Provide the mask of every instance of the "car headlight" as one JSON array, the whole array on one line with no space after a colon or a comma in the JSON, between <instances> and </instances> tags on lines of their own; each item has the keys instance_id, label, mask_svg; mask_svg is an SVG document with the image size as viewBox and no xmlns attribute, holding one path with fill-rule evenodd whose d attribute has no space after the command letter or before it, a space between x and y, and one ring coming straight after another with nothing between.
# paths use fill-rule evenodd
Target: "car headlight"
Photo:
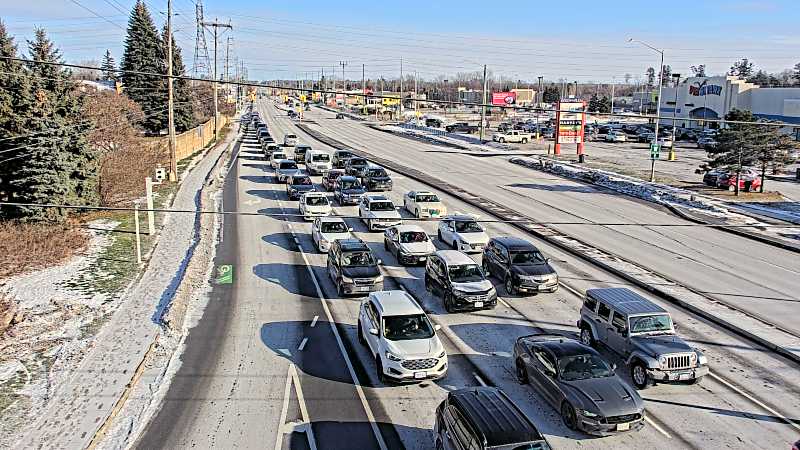
<instances>
[{"instance_id":1,"label":"car headlight","mask_svg":"<svg viewBox=\"0 0 800 450\"><path fill-rule=\"evenodd\" d=\"M460 238L458 240L460 244L469 245L469 243L462 238L458 237Z\"/></svg>"},{"instance_id":2,"label":"car headlight","mask_svg":"<svg viewBox=\"0 0 800 450\"><path fill-rule=\"evenodd\" d=\"M662 368L666 367L667 363L667 359L666 356L660 356L658 361L661 368Z\"/></svg>"},{"instance_id":3,"label":"car headlight","mask_svg":"<svg viewBox=\"0 0 800 450\"><path fill-rule=\"evenodd\" d=\"M387 359L398 362L403 361L403 358L401 358L387 351L385 354Z\"/></svg>"},{"instance_id":4,"label":"car headlight","mask_svg":"<svg viewBox=\"0 0 800 450\"><path fill-rule=\"evenodd\" d=\"M375 279L375 283L382 283L384 281L384 277L381 273L381 275L378 275Z\"/></svg>"},{"instance_id":5,"label":"car headlight","mask_svg":"<svg viewBox=\"0 0 800 450\"><path fill-rule=\"evenodd\" d=\"M705 355L701 352L697 350L695 350L696 359L697 363L698 366L702 366L707 365L707 359Z\"/></svg>"},{"instance_id":6,"label":"car headlight","mask_svg":"<svg viewBox=\"0 0 800 450\"><path fill-rule=\"evenodd\" d=\"M352 283L354 282L352 278L342 275L341 277L341 281L345 283Z\"/></svg>"},{"instance_id":7,"label":"car headlight","mask_svg":"<svg viewBox=\"0 0 800 450\"><path fill-rule=\"evenodd\" d=\"M600 415L587 410L579 409L579 412L582 416L590 418L596 418Z\"/></svg>"},{"instance_id":8,"label":"car headlight","mask_svg":"<svg viewBox=\"0 0 800 450\"><path fill-rule=\"evenodd\" d=\"M407 255L412 253L406 248L402 247L399 248L400 253Z\"/></svg>"},{"instance_id":9,"label":"car headlight","mask_svg":"<svg viewBox=\"0 0 800 450\"><path fill-rule=\"evenodd\" d=\"M488 291L488 295L491 296L489 297L496 296L496 290L493 285Z\"/></svg>"},{"instance_id":10,"label":"car headlight","mask_svg":"<svg viewBox=\"0 0 800 450\"><path fill-rule=\"evenodd\" d=\"M319 241L320 245L327 246L330 242L329 240L322 238Z\"/></svg>"}]
</instances>

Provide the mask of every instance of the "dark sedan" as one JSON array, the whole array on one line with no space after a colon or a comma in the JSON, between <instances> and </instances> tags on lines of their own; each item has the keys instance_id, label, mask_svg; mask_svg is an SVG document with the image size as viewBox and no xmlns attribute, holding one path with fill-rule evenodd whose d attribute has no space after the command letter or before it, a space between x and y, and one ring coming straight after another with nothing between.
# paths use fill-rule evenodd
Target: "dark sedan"
<instances>
[{"instance_id":1,"label":"dark sedan","mask_svg":"<svg viewBox=\"0 0 800 450\"><path fill-rule=\"evenodd\" d=\"M297 200L303 193L308 192L315 191L315 188L311 179L307 174L297 173L288 177L286 186L287 190L287 195L290 200Z\"/></svg>"},{"instance_id":2,"label":"dark sedan","mask_svg":"<svg viewBox=\"0 0 800 450\"><path fill-rule=\"evenodd\" d=\"M575 340L557 335L531 335L518 338L514 346L513 353L518 380L523 384L531 384L542 397L561 414L563 422L568 428L600 436L641 429L644 425L645 410L643 401L637 391L616 375L614 366L609 366L597 351Z\"/></svg>"}]
</instances>

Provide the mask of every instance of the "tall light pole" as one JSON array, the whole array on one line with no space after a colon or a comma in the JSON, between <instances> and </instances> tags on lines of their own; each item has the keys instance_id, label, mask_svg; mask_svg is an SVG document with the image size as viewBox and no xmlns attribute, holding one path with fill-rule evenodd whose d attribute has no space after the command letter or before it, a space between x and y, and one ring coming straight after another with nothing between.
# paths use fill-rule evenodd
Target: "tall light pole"
<instances>
[{"instance_id":1,"label":"tall light pole","mask_svg":"<svg viewBox=\"0 0 800 450\"><path fill-rule=\"evenodd\" d=\"M652 145L658 145L658 134L660 115L660 107L662 99L663 74L664 60L664 51L656 48L639 40L638 40L629 37L628 42L636 42L660 54L659 75L659 84L656 117L654 129L655 137L655 141L651 146L651 155L653 152ZM651 169L650 182L655 182L655 158L651 156Z\"/></svg>"},{"instance_id":2,"label":"tall light pole","mask_svg":"<svg viewBox=\"0 0 800 450\"><path fill-rule=\"evenodd\" d=\"M172 1L168 0L167 5L167 79L168 101L168 127L170 160L169 181L177 181L177 165L176 140L174 120L173 75L172 26L171 22L172 14Z\"/></svg>"},{"instance_id":3,"label":"tall light pole","mask_svg":"<svg viewBox=\"0 0 800 450\"><path fill-rule=\"evenodd\" d=\"M479 139L481 144L483 143L484 131L486 113L487 91L487 83L486 76L487 70L486 65L484 65L483 72L483 86L482 101L481 114L480 135Z\"/></svg>"},{"instance_id":4,"label":"tall light pole","mask_svg":"<svg viewBox=\"0 0 800 450\"><path fill-rule=\"evenodd\" d=\"M611 97L610 110L611 116L613 119L614 107L615 85L615 77L612 76L611 93Z\"/></svg>"},{"instance_id":5,"label":"tall light pole","mask_svg":"<svg viewBox=\"0 0 800 450\"><path fill-rule=\"evenodd\" d=\"M676 161L675 144L675 140L676 132L675 121L677 108L678 94L678 85L680 78L680 74L676 73L673 73L672 76L674 79L675 99L673 107L672 122L672 138L668 156L668 161Z\"/></svg>"}]
</instances>

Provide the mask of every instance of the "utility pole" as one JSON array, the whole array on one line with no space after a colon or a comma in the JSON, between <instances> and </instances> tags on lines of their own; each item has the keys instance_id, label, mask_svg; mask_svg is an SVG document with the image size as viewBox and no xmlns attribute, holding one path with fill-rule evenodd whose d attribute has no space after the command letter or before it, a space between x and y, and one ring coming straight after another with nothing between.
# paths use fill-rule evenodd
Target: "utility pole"
<instances>
[{"instance_id":1,"label":"utility pole","mask_svg":"<svg viewBox=\"0 0 800 450\"><path fill-rule=\"evenodd\" d=\"M404 87L403 82L404 84L403 75L403 60L401 57L400 62L400 106L399 110L400 114L399 113L401 122L402 121L403 115L403 106L404 108L403 102L404 99L403 96Z\"/></svg>"},{"instance_id":2,"label":"utility pole","mask_svg":"<svg viewBox=\"0 0 800 450\"><path fill-rule=\"evenodd\" d=\"M365 73L365 64L362 63L362 92L363 96L362 98L364 106L364 107L363 111L366 116L367 112L367 99L366 94Z\"/></svg>"},{"instance_id":3,"label":"utility pole","mask_svg":"<svg viewBox=\"0 0 800 450\"><path fill-rule=\"evenodd\" d=\"M485 122L486 111L487 93L487 82L486 78L487 68L484 64L483 73L483 83L482 106L481 113L480 136L480 142L483 143Z\"/></svg>"},{"instance_id":4,"label":"utility pole","mask_svg":"<svg viewBox=\"0 0 800 450\"><path fill-rule=\"evenodd\" d=\"M612 77L611 92L610 113L613 115L610 117L613 117L614 104L615 88L615 77Z\"/></svg>"},{"instance_id":5,"label":"utility pole","mask_svg":"<svg viewBox=\"0 0 800 450\"><path fill-rule=\"evenodd\" d=\"M347 61L340 61L339 64L341 65L342 69L342 107L343 111L345 109L346 101L345 93L346 89L345 72L345 66L347 65Z\"/></svg>"},{"instance_id":6,"label":"utility pole","mask_svg":"<svg viewBox=\"0 0 800 450\"><path fill-rule=\"evenodd\" d=\"M224 74L224 81L230 81L229 74L229 58L230 54L231 42L233 38L232 36L228 36L227 38L226 51L225 59Z\"/></svg>"},{"instance_id":7,"label":"utility pole","mask_svg":"<svg viewBox=\"0 0 800 450\"><path fill-rule=\"evenodd\" d=\"M232 25L218 22L218 19L213 22L203 22L203 26L213 27L214 43L213 86L214 112L214 142L218 137L219 130L218 125L218 84L217 65L218 67L217 59L218 51L217 53L218 45L218 29L220 28L232 30Z\"/></svg>"},{"instance_id":8,"label":"utility pole","mask_svg":"<svg viewBox=\"0 0 800 450\"><path fill-rule=\"evenodd\" d=\"M170 165L168 177L170 181L177 181L177 167L176 140L174 120L173 76L172 27L171 19L172 15L172 0L167 0L167 78L168 100L168 125L170 161Z\"/></svg>"},{"instance_id":9,"label":"utility pole","mask_svg":"<svg viewBox=\"0 0 800 450\"><path fill-rule=\"evenodd\" d=\"M417 102L418 96L418 73L419 72L415 71L414 90L414 106L416 122L417 126L419 126L419 119L418 100Z\"/></svg>"}]
</instances>

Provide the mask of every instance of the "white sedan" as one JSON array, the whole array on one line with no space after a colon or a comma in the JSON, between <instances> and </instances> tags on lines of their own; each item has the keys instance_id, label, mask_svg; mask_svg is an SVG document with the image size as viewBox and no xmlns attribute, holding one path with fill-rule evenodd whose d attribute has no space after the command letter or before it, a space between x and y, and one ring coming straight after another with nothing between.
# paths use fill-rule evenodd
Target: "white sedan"
<instances>
[{"instance_id":1,"label":"white sedan","mask_svg":"<svg viewBox=\"0 0 800 450\"><path fill-rule=\"evenodd\" d=\"M303 216L305 220L313 220L314 217L330 216L332 213L332 208L329 200L326 194L322 192L307 192L302 195L299 200L299 213Z\"/></svg>"},{"instance_id":2,"label":"white sedan","mask_svg":"<svg viewBox=\"0 0 800 450\"><path fill-rule=\"evenodd\" d=\"M333 242L338 239L345 239L353 237L352 230L345 222L342 218L336 217L320 217L316 218L312 226L312 239L315 245L320 252L324 253L328 252Z\"/></svg>"},{"instance_id":3,"label":"white sedan","mask_svg":"<svg viewBox=\"0 0 800 450\"><path fill-rule=\"evenodd\" d=\"M466 253L477 252L481 252L488 243L489 237L483 228L476 220L474 216L462 214L443 217L439 223L438 230L438 236L439 240L446 244L450 245L455 249Z\"/></svg>"},{"instance_id":4,"label":"white sedan","mask_svg":"<svg viewBox=\"0 0 800 450\"><path fill-rule=\"evenodd\" d=\"M410 191L405 194L403 200L404 209L418 218L433 218L445 216L448 210L436 194L428 191Z\"/></svg>"},{"instance_id":5,"label":"white sedan","mask_svg":"<svg viewBox=\"0 0 800 450\"><path fill-rule=\"evenodd\" d=\"M384 234L384 248L397 256L398 262L402 265L418 263L423 263L427 260L428 256L436 251L434 244L423 229L417 225L412 224L410 225L400 225L388 228Z\"/></svg>"}]
</instances>

